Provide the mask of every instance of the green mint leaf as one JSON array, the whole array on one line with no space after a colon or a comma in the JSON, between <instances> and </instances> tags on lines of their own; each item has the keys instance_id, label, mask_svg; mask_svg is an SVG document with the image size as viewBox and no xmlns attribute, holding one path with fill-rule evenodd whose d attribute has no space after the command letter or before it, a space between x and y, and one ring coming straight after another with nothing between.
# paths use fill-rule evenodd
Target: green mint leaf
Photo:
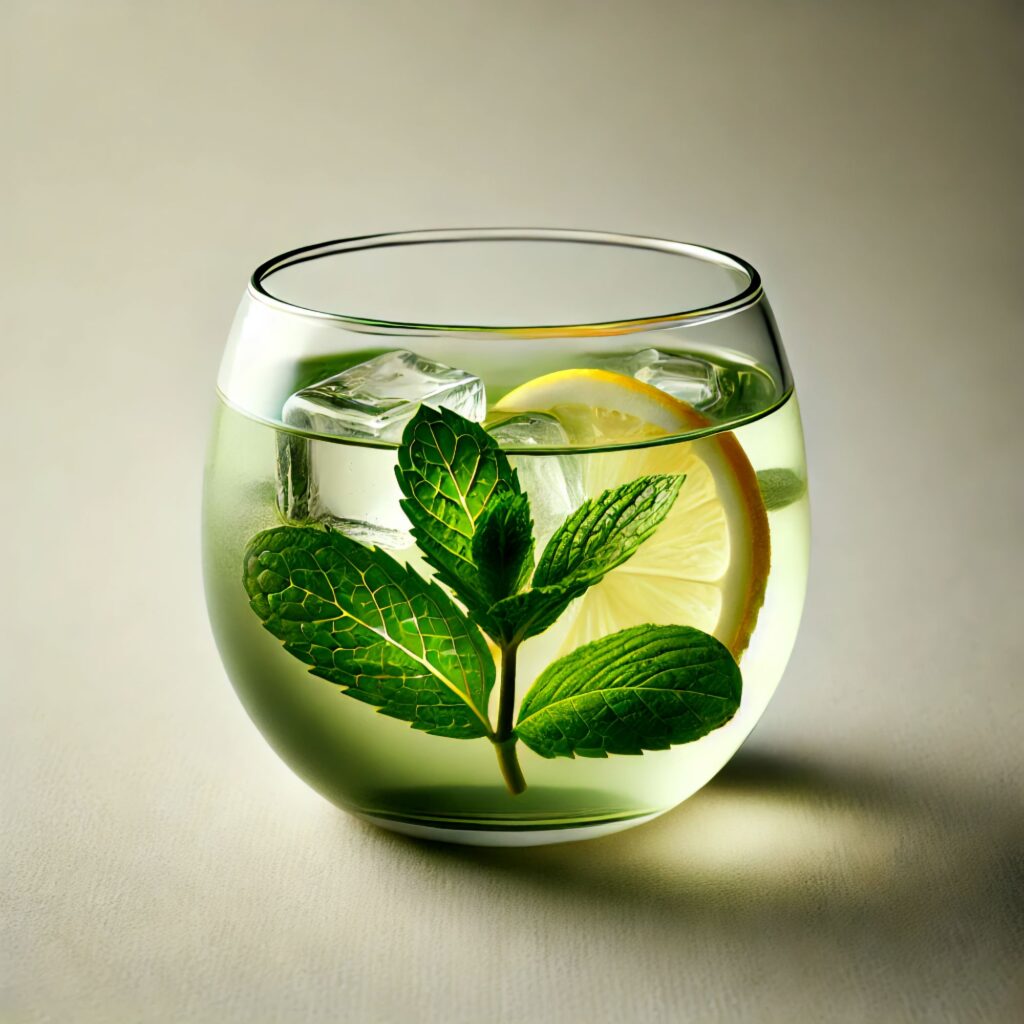
<instances>
[{"instance_id":1,"label":"green mint leaf","mask_svg":"<svg viewBox=\"0 0 1024 1024\"><path fill-rule=\"evenodd\" d=\"M696 740L728 722L739 708L742 686L740 670L726 648L714 638L692 627L640 625L584 645L553 663L541 674L523 700L515 733L526 745L543 757L574 756L603 757L609 754L638 754Z\"/></svg>"},{"instance_id":2,"label":"green mint leaf","mask_svg":"<svg viewBox=\"0 0 1024 1024\"><path fill-rule=\"evenodd\" d=\"M431 734L460 738L490 736L487 705L495 679L494 661L481 634L439 586L429 583L379 549L365 547L340 533L305 527L280 527L257 534L246 550L244 580L251 606L268 630L316 675L346 688L345 693Z\"/></svg>"},{"instance_id":3,"label":"green mint leaf","mask_svg":"<svg viewBox=\"0 0 1024 1024\"><path fill-rule=\"evenodd\" d=\"M579 596L586 588L582 587L573 588L554 584L547 586L533 588L506 598L491 606L478 621L493 638L506 642L520 642L544 631L554 623L575 597Z\"/></svg>"},{"instance_id":4,"label":"green mint leaf","mask_svg":"<svg viewBox=\"0 0 1024 1024\"><path fill-rule=\"evenodd\" d=\"M533 526L528 499L525 494L503 491L491 499L478 519L471 545L471 558L479 571L478 586L489 602L497 602L517 593L527 581L533 569Z\"/></svg>"},{"instance_id":5,"label":"green mint leaf","mask_svg":"<svg viewBox=\"0 0 1024 1024\"><path fill-rule=\"evenodd\" d=\"M499 446L482 427L446 409L436 410L423 404L405 429L395 472L404 497L401 504L412 525L412 533L427 562L436 570L437 578L448 586L471 611L481 611L489 607L488 586L481 578L482 569L493 564L489 552L479 548L474 555L473 542L480 518L489 502L503 493L521 494L518 478Z\"/></svg>"},{"instance_id":6,"label":"green mint leaf","mask_svg":"<svg viewBox=\"0 0 1024 1024\"><path fill-rule=\"evenodd\" d=\"M624 563L657 528L671 509L685 478L680 475L649 475L604 492L596 498L584 502L556 531L547 544L534 574L533 585L537 587L557 585L582 591L598 582L607 572Z\"/></svg>"},{"instance_id":7,"label":"green mint leaf","mask_svg":"<svg viewBox=\"0 0 1024 1024\"><path fill-rule=\"evenodd\" d=\"M766 511L775 511L794 503L803 496L807 488L806 481L792 470L779 468L760 471L756 475Z\"/></svg>"}]
</instances>

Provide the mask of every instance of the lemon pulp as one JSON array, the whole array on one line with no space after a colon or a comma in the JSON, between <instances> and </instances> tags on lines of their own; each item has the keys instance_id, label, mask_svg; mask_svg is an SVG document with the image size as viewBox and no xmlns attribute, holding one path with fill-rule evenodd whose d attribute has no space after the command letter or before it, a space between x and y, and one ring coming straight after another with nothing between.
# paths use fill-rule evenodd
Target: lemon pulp
<instances>
[{"instance_id":1,"label":"lemon pulp","mask_svg":"<svg viewBox=\"0 0 1024 1024\"><path fill-rule=\"evenodd\" d=\"M770 563L770 544L767 517L753 468L732 432L723 432L692 440L585 455L584 486L588 497L647 474L685 474L686 478L676 503L655 534L644 543L626 563L610 572L581 598L561 653L610 633L641 624L687 624L714 635L739 659L749 643L764 597ZM546 412L559 418L574 445L639 444L708 427L712 424L692 406L634 378L604 370L570 369L539 377L509 392L495 407L502 412Z\"/></svg>"}]
</instances>

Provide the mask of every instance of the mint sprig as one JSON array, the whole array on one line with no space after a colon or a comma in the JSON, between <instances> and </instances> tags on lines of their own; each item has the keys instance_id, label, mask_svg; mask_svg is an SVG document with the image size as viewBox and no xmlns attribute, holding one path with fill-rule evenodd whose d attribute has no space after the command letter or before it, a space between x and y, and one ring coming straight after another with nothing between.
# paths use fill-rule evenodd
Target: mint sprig
<instances>
[{"instance_id":1,"label":"mint sprig","mask_svg":"<svg viewBox=\"0 0 1024 1024\"><path fill-rule=\"evenodd\" d=\"M635 754L693 741L726 723L738 709L742 685L739 669L726 648L712 637L688 626L635 626L588 643L548 666L524 697L515 721L517 652L523 641L551 627L573 601L624 562L655 532L679 496L683 475L646 475L586 501L557 528L534 566L535 546L530 504L506 455L482 427L450 411L422 406L404 430L396 475L414 539L440 583L449 589L465 611L435 582L428 582L385 552L313 525L285 526L259 533L247 547L244 580L253 610L290 653L309 665L312 673L343 687L343 692L434 735L491 740L509 791L522 792L526 785L517 757L518 740L543 757ZM500 679L496 722L492 725L487 706L497 675ZM498 671L483 636L487 632L497 649Z\"/></svg>"}]
</instances>

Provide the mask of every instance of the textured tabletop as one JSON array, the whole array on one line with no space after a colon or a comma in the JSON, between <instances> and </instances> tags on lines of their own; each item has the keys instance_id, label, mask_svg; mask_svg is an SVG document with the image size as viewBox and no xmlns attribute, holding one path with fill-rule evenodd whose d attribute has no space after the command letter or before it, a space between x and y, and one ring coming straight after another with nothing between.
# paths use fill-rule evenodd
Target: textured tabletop
<instances>
[{"instance_id":1,"label":"textured tabletop","mask_svg":"<svg viewBox=\"0 0 1024 1024\"><path fill-rule=\"evenodd\" d=\"M1024 21L1013 2L948 3L356 2L126 4L12 1L4 9L7 52L3 340L5 447L0 769L2 776L0 1019L5 1022L567 1022L1016 1021L1024 1010L1022 584L1024 331L1021 182ZM598 841L522 851L478 851L405 841L348 818L298 782L257 735L225 679L206 624L199 573L199 490L217 359L250 268L293 245L376 230L496 223L604 228L700 241L745 255L763 272L800 388L810 462L814 533L809 603L789 672L754 736L718 778L683 806L648 826Z\"/></svg>"}]
</instances>

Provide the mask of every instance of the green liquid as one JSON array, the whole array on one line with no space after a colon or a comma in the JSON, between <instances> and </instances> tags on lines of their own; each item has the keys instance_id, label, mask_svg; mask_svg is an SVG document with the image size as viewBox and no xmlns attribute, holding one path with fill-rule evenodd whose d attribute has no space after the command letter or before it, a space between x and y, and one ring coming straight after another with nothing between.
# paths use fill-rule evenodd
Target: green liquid
<instances>
[{"instance_id":1,"label":"green liquid","mask_svg":"<svg viewBox=\"0 0 1024 1024\"><path fill-rule=\"evenodd\" d=\"M667 810L700 788L723 766L756 723L778 683L794 641L803 602L808 560L809 510L806 494L767 513L771 539L771 568L766 594L749 647L740 661L744 687L740 710L732 721L697 742L639 756L544 759L520 744L518 754L528 786L524 794L510 795L499 774L492 745L485 740L457 740L427 735L344 695L342 689L313 675L264 629L250 607L242 582L243 551L253 534L279 524L276 476L280 433L220 403L210 446L204 500L204 560L207 598L215 636L230 679L253 722L285 762L313 788L338 805L358 813L393 821L438 827L506 830L571 827L626 820ZM316 440L310 442L331 477L320 482L332 507L342 516L394 485L394 451ZM805 480L803 444L797 403L793 396L773 412L734 431L756 471L787 470ZM520 651L517 702L556 654L566 630L559 625L525 643ZM735 382L730 401L763 402L764 376L748 369ZM428 572L412 547L391 553ZM402 525L397 507L392 525Z\"/></svg>"}]
</instances>

